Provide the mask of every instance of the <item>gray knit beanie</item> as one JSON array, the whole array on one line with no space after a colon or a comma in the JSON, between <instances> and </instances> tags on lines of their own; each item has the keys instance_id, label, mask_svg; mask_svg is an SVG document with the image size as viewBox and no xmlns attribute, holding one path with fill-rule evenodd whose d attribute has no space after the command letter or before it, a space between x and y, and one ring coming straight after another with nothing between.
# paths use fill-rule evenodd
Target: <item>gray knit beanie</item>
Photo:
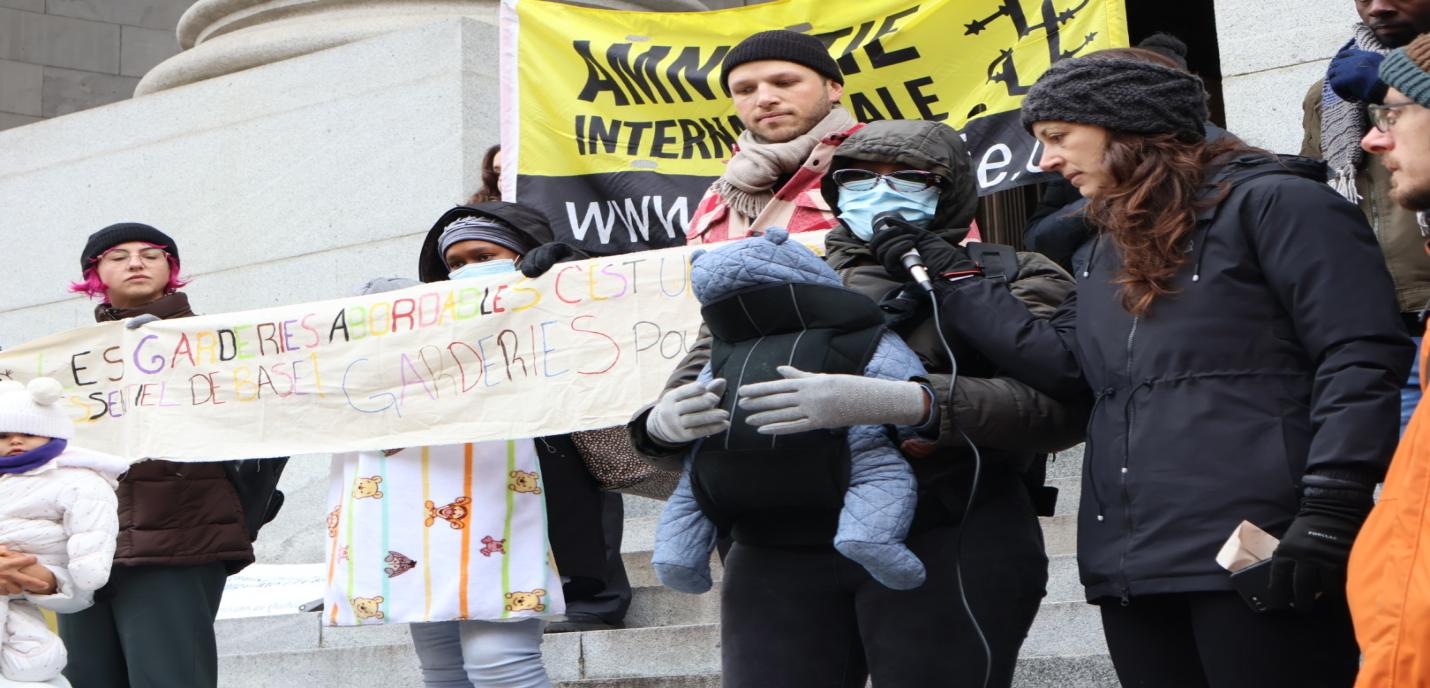
<instances>
[{"instance_id":1,"label":"gray knit beanie","mask_svg":"<svg viewBox=\"0 0 1430 688\"><path fill-rule=\"evenodd\" d=\"M1180 70L1139 60L1090 56L1059 61L1046 71L1024 98L1021 109L1022 124L1031 132L1033 123L1041 121L1062 121L1098 125L1111 130L1142 134L1175 134L1178 139L1192 144L1205 139L1204 124L1208 116L1205 91L1200 78Z\"/></svg>"},{"instance_id":2,"label":"gray knit beanie","mask_svg":"<svg viewBox=\"0 0 1430 688\"><path fill-rule=\"evenodd\" d=\"M1430 34L1423 34L1405 46L1395 50L1385 57L1379 69L1379 77L1381 81L1404 94L1423 107L1430 107L1430 72L1430 42Z\"/></svg>"}]
</instances>

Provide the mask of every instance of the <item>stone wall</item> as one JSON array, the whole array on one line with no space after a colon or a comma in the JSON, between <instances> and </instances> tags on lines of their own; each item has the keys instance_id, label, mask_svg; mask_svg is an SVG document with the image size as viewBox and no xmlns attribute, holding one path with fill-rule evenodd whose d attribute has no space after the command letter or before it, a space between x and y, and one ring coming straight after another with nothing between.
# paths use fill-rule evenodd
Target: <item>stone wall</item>
<instances>
[{"instance_id":1,"label":"stone wall","mask_svg":"<svg viewBox=\"0 0 1430 688\"><path fill-rule=\"evenodd\" d=\"M142 75L180 50L173 30L183 12L195 0L0 0L0 130L129 98Z\"/></svg>"},{"instance_id":2,"label":"stone wall","mask_svg":"<svg viewBox=\"0 0 1430 688\"><path fill-rule=\"evenodd\" d=\"M1357 19L1353 0L1257 0L1217 0L1215 6L1228 129L1252 144L1281 153L1299 153L1302 140L1302 102L1310 86L1323 76L1330 57L1348 40Z\"/></svg>"}]
</instances>

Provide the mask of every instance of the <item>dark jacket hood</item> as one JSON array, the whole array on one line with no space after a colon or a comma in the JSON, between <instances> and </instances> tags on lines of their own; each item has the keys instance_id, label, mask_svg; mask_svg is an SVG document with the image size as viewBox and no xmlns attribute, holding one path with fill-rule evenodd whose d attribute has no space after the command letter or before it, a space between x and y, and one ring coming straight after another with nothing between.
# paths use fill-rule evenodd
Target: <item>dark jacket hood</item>
<instances>
[{"instance_id":1,"label":"dark jacket hood","mask_svg":"<svg viewBox=\"0 0 1430 688\"><path fill-rule=\"evenodd\" d=\"M1215 184L1226 182L1234 186L1254 178L1269 174L1289 174L1320 182L1325 182L1327 166L1324 161L1293 155L1283 155L1251 152L1241 154L1227 162L1210 176L1209 182Z\"/></svg>"},{"instance_id":2,"label":"dark jacket hood","mask_svg":"<svg viewBox=\"0 0 1430 688\"><path fill-rule=\"evenodd\" d=\"M851 161L887 162L905 164L912 168L936 172L947 180L940 197L932 228L960 228L965 234L976 213L978 198L972 175L972 163L962 139L953 129L941 123L918 120L881 120L872 122L857 130L838 146L821 183L821 192L834 214L838 214L838 188L833 179L833 173L848 166Z\"/></svg>"},{"instance_id":3,"label":"dark jacket hood","mask_svg":"<svg viewBox=\"0 0 1430 688\"><path fill-rule=\"evenodd\" d=\"M1203 185L1202 196L1220 193L1223 188L1234 188L1259 177L1276 174L1287 174L1323 183L1326 178L1327 164L1323 161L1299 156L1277 154L1265 152L1249 151L1223 161L1217 161ZM1201 210L1198 220L1210 220L1215 217L1222 204L1218 204Z\"/></svg>"},{"instance_id":4,"label":"dark jacket hood","mask_svg":"<svg viewBox=\"0 0 1430 688\"><path fill-rule=\"evenodd\" d=\"M789 233L784 228L771 228L762 235L727 243L713 250L697 250L692 254L691 285L700 303L707 305L733 293L769 284L817 284L835 287L843 287L840 278L825 260L798 241L789 241Z\"/></svg>"},{"instance_id":5,"label":"dark jacket hood","mask_svg":"<svg viewBox=\"0 0 1430 688\"><path fill-rule=\"evenodd\" d=\"M495 201L470 205L457 206L443 213L429 230L419 256L419 279L425 283L448 280L448 271L444 259L438 252L440 234L447 225L462 217L477 216L500 221L530 238L531 244L528 249L554 241L554 236L548 221L542 213L530 207L515 203Z\"/></svg>"}]
</instances>

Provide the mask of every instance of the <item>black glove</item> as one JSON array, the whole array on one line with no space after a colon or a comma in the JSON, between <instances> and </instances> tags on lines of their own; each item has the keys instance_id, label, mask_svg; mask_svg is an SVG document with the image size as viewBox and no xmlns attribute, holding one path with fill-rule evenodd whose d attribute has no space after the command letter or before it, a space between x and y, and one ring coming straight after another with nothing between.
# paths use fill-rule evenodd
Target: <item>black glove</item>
<instances>
[{"instance_id":1,"label":"black glove","mask_svg":"<svg viewBox=\"0 0 1430 688\"><path fill-rule=\"evenodd\" d=\"M869 244L869 248L883 265L891 276L908 278L909 273L902 263L902 256L911 249L917 249L931 277L937 279L940 275L961 274L980 274L981 270L974 262L963 247L951 244L925 230L899 219L890 219L880 231L876 231Z\"/></svg>"},{"instance_id":2,"label":"black glove","mask_svg":"<svg viewBox=\"0 0 1430 688\"><path fill-rule=\"evenodd\" d=\"M1271 557L1270 588L1291 601L1293 608L1303 613L1310 613L1319 597L1328 593L1344 594L1347 563L1354 540L1373 505L1373 485L1367 485L1363 479L1351 480L1309 473L1303 480L1305 486L1300 509Z\"/></svg>"},{"instance_id":3,"label":"black glove","mask_svg":"<svg viewBox=\"0 0 1430 688\"><path fill-rule=\"evenodd\" d=\"M1378 103L1386 96L1388 86L1379 80L1379 66L1385 57L1379 53L1347 47L1333 58L1328 69L1326 79L1333 92L1343 100L1364 103Z\"/></svg>"},{"instance_id":4,"label":"black glove","mask_svg":"<svg viewBox=\"0 0 1430 688\"><path fill-rule=\"evenodd\" d=\"M522 257L519 267L523 275L529 278L536 278L546 273L555 265L562 262L587 259L592 257L584 251L572 245L557 241L541 245L529 251Z\"/></svg>"}]
</instances>

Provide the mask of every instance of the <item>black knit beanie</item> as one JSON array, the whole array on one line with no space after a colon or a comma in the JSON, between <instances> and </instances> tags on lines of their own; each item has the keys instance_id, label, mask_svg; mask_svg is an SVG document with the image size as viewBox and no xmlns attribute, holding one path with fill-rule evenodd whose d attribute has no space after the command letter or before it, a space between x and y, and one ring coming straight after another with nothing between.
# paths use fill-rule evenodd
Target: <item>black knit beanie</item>
<instances>
[{"instance_id":1,"label":"black knit beanie","mask_svg":"<svg viewBox=\"0 0 1430 688\"><path fill-rule=\"evenodd\" d=\"M1168 58L1177 63L1180 68L1187 70L1188 66L1187 56L1188 52L1188 46L1178 38L1168 33L1157 32L1139 42L1136 47L1141 49L1153 51Z\"/></svg>"},{"instance_id":2,"label":"black knit beanie","mask_svg":"<svg viewBox=\"0 0 1430 688\"><path fill-rule=\"evenodd\" d=\"M720 77L722 88L729 94L728 76L735 67L745 63L763 60L780 60L796 63L807 67L827 78L841 84L845 83L842 72L821 41L810 35L787 30L769 30L749 36L736 45L724 58Z\"/></svg>"},{"instance_id":3,"label":"black knit beanie","mask_svg":"<svg viewBox=\"0 0 1430 688\"><path fill-rule=\"evenodd\" d=\"M1041 121L1062 121L1098 125L1111 130L1142 134L1175 134L1178 139L1192 144L1205 138L1204 123L1208 116L1204 86L1199 78L1184 71L1139 60L1091 57L1060 60L1046 71L1024 98L1021 108L1021 123L1031 132L1033 123Z\"/></svg>"},{"instance_id":4,"label":"black knit beanie","mask_svg":"<svg viewBox=\"0 0 1430 688\"><path fill-rule=\"evenodd\" d=\"M81 257L81 273L88 269L104 252L116 245L133 241L138 241L163 246L168 254L179 260L179 254L176 242L168 235L149 225L131 222L114 224L97 231L88 238Z\"/></svg>"}]
</instances>

